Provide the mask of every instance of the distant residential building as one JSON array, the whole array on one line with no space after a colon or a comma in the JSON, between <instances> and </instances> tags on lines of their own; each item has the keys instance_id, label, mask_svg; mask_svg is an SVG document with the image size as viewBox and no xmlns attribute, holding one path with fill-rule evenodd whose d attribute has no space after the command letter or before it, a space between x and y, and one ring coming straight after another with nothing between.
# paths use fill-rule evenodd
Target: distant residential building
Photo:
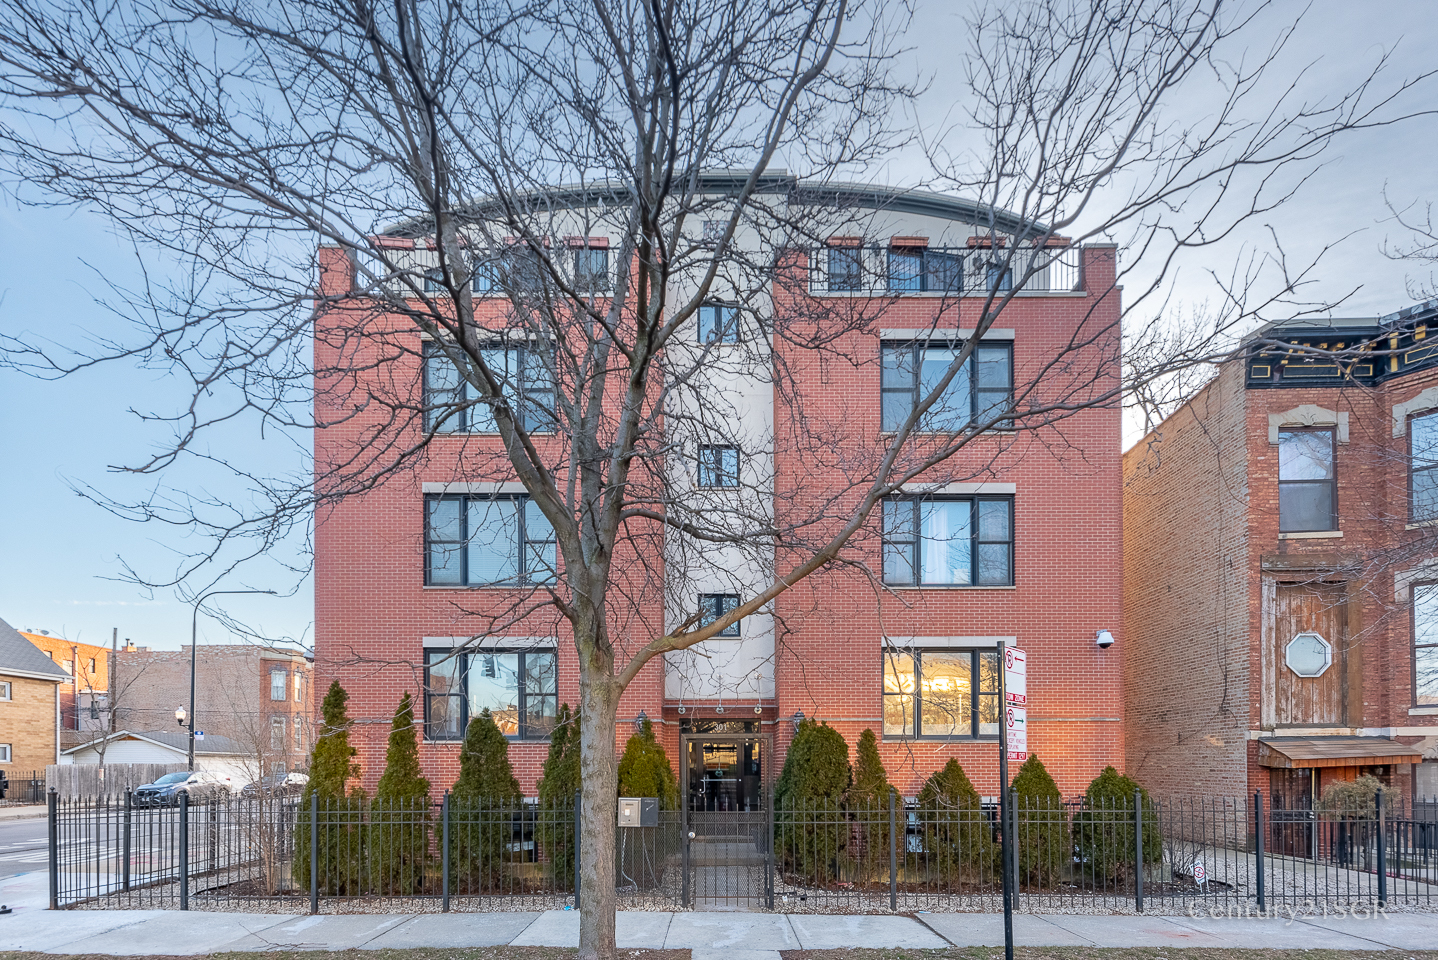
<instances>
[{"instance_id":1,"label":"distant residential building","mask_svg":"<svg viewBox=\"0 0 1438 960\"><path fill-rule=\"evenodd\" d=\"M236 744L262 775L304 768L312 741L312 663L296 650L243 644L200 646L196 670L195 729L210 737L224 737ZM119 693L115 702L116 728L135 731L174 730L183 739L184 730L175 719L176 708L189 709L190 647L161 651L127 643L116 655L114 686Z\"/></svg>"},{"instance_id":2,"label":"distant residential building","mask_svg":"<svg viewBox=\"0 0 1438 960\"><path fill-rule=\"evenodd\" d=\"M70 676L44 653L5 621L0 620L0 770L26 773L42 769L58 760L61 691Z\"/></svg>"},{"instance_id":3,"label":"distant residential building","mask_svg":"<svg viewBox=\"0 0 1438 960\"><path fill-rule=\"evenodd\" d=\"M67 734L109 730L109 661L112 650L108 647L74 642L42 632L21 631L21 635L41 650L66 672L69 678L60 690L62 745L69 746L81 741Z\"/></svg>"},{"instance_id":4,"label":"distant residential building","mask_svg":"<svg viewBox=\"0 0 1438 960\"><path fill-rule=\"evenodd\" d=\"M102 757L106 764L186 764L188 760L188 742L184 731L138 731L122 730L64 750L59 762L63 764L99 764ZM196 742L196 768L230 780L234 790L255 779L252 758L244 745L229 738L207 733L204 739Z\"/></svg>"},{"instance_id":5,"label":"distant residential building","mask_svg":"<svg viewBox=\"0 0 1438 960\"><path fill-rule=\"evenodd\" d=\"M1125 706L1127 771L1153 790L1233 796L1261 789L1277 809L1308 810L1330 783L1371 773L1409 797L1438 795L1438 354L1437 301L1377 319L1295 322L1259 330L1241 356L1221 366L1218 376L1125 455Z\"/></svg>"}]
</instances>

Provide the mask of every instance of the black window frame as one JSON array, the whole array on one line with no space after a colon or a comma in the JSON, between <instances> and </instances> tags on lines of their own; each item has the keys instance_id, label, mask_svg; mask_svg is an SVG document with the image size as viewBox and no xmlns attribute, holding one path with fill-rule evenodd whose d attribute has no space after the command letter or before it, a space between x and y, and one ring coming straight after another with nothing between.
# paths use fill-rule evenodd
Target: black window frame
<instances>
[{"instance_id":1,"label":"black window frame","mask_svg":"<svg viewBox=\"0 0 1438 960\"><path fill-rule=\"evenodd\" d=\"M921 388L923 352L930 349L958 350L962 348L963 342L944 340L882 340L880 344L880 412L882 432L894 432L900 424L884 420L888 410L886 398L908 395L910 399L905 406L904 418L917 406L922 396ZM1007 410L1012 408L1014 401L1014 345L1012 340L979 340L965 362L966 374L969 385L969 420L956 430L968 429L988 408L984 399L1002 397ZM978 371L980 351L987 352L1004 351L1006 355L1007 386L1001 388L980 386ZM909 351L910 382L906 385L885 385L885 375L889 367L888 356ZM1013 429L1013 419L1005 417L989 429ZM918 432L958 432L954 430L931 430L921 421L916 425Z\"/></svg>"},{"instance_id":2,"label":"black window frame","mask_svg":"<svg viewBox=\"0 0 1438 960\"><path fill-rule=\"evenodd\" d=\"M548 700L552 708L549 717L558 717L558 647L500 647L464 651L433 649L425 651L424 674L424 739L428 742L463 742L470 719L469 673L474 659L482 656L517 655L519 664L517 679L517 734L504 734L511 742L549 740L553 727L537 732L531 728L529 703L531 699ZM433 701L445 698L459 700L459 730L452 735L435 735L432 706ZM435 663L457 658L459 693L433 693L430 670ZM549 656L553 661L553 687L541 693L531 693L529 687L529 657L537 655Z\"/></svg>"},{"instance_id":3,"label":"black window frame","mask_svg":"<svg viewBox=\"0 0 1438 960\"><path fill-rule=\"evenodd\" d=\"M457 589L488 588L509 588L541 586L559 582L559 558L556 538L552 529L548 538L530 540L527 534L526 507L533 499L526 494L499 493L495 494L424 494L423 505L424 585ZM468 544L472 534L468 529L469 503L473 501L511 501L516 503L516 520L517 538L513 545L517 552L515 560L518 575L514 580L470 582ZM431 504L440 501L458 501L459 539L435 541L431 535ZM437 543L454 546L460 556L460 583L434 583L432 572L432 547ZM549 579L534 579L527 566L536 546L550 545L553 550L554 568Z\"/></svg>"},{"instance_id":4,"label":"black window frame","mask_svg":"<svg viewBox=\"0 0 1438 960\"><path fill-rule=\"evenodd\" d=\"M1337 473L1337 430L1335 426L1316 426L1312 427L1281 427L1278 432L1278 461L1276 470L1278 499L1278 530L1280 534L1293 533L1333 532L1338 530L1339 513ZM1283 479L1282 450L1284 434L1315 434L1326 433L1330 438L1329 477L1325 479L1310 480L1302 479ZM1320 527L1298 527L1285 525L1282 506L1284 487L1289 486L1315 486L1326 485L1329 489L1329 525Z\"/></svg>"},{"instance_id":5,"label":"black window frame","mask_svg":"<svg viewBox=\"0 0 1438 960\"><path fill-rule=\"evenodd\" d=\"M734 594L715 594L699 594L700 626L706 626L737 608L739 604L739 596ZM716 638L738 638L742 636L741 618L713 635Z\"/></svg>"},{"instance_id":6,"label":"black window frame","mask_svg":"<svg viewBox=\"0 0 1438 960\"><path fill-rule=\"evenodd\" d=\"M995 649L981 648L890 647L883 650L883 678L881 682L881 727L885 740L998 741L1000 733L996 726L1003 721L1003 709L999 699L999 684L997 671L1001 669ZM969 730L967 734L943 733L930 734L923 732L923 659L925 653L952 656L968 653L970 660L970 697ZM913 657L913 688L911 693L887 690L887 681L892 672L897 677L893 659L895 655ZM906 732L891 732L888 723L888 702L910 697L912 712ZM981 731L984 722L981 704L985 699L991 704L994 729L991 734ZM993 689L984 689L983 661L991 661Z\"/></svg>"},{"instance_id":7,"label":"black window frame","mask_svg":"<svg viewBox=\"0 0 1438 960\"><path fill-rule=\"evenodd\" d=\"M1414 426L1420 421L1427 420L1432 422L1434 431L1438 435L1438 410L1429 410L1408 417L1408 430L1409 448L1407 481L1408 485L1409 521L1415 523L1424 523L1438 520L1438 502L1426 516L1418 512L1418 501L1414 491L1414 477L1421 474L1438 476L1438 456L1425 460L1426 466L1418 467L1414 441Z\"/></svg>"},{"instance_id":8,"label":"black window frame","mask_svg":"<svg viewBox=\"0 0 1438 960\"><path fill-rule=\"evenodd\" d=\"M826 245L826 284L828 292L860 292L864 289L863 268L863 249L860 245L840 244L835 243Z\"/></svg>"},{"instance_id":9,"label":"black window frame","mask_svg":"<svg viewBox=\"0 0 1438 960\"><path fill-rule=\"evenodd\" d=\"M881 578L886 585L938 589L983 589L1014 586L1016 563L1016 524L1014 495L959 495L905 494L883 498L880 511L882 534ZM923 504L931 502L966 503L970 505L969 528L969 583L954 583L925 580L922 560L924 539L922 535L920 510ZM981 536L980 511L983 503L1002 503L1008 506L1007 540L986 539ZM1007 577L1003 580L979 580L981 547L999 544L1007 545ZM899 546L907 546L909 569L914 573L911 580L891 580L889 576L889 554ZM891 520L903 520L898 514L903 507L910 510L907 529L898 528Z\"/></svg>"},{"instance_id":10,"label":"black window frame","mask_svg":"<svg viewBox=\"0 0 1438 960\"><path fill-rule=\"evenodd\" d=\"M731 445L704 444L699 446L696 462L696 486L705 489L737 489L740 485L740 471L741 459L738 447ZM724 462L726 452L732 455L732 469L727 468ZM706 457L711 459L706 463Z\"/></svg>"},{"instance_id":11,"label":"black window frame","mask_svg":"<svg viewBox=\"0 0 1438 960\"><path fill-rule=\"evenodd\" d=\"M426 340L421 351L422 377L421 396L425 430L443 434L496 434L498 429L490 429L488 424L475 424L471 412L483 405L467 378L462 378L439 344ZM533 349L527 345L493 342L479 346L482 351L506 351L506 367L518 374L512 378L518 396L520 426L530 434L551 434L557 432L555 412L556 387L540 357L537 364ZM455 371L458 386L446 393L458 392L459 397L447 406L436 399L436 388L432 387L431 362L446 364ZM537 369L541 376L532 376Z\"/></svg>"},{"instance_id":12,"label":"black window frame","mask_svg":"<svg viewBox=\"0 0 1438 960\"><path fill-rule=\"evenodd\" d=\"M938 292L957 295L963 293L963 255L946 250L932 250L927 247L892 245L888 248L886 262L887 288L889 293ZM897 282L895 266L898 259L917 260L917 269L901 284Z\"/></svg>"},{"instance_id":13,"label":"black window frame","mask_svg":"<svg viewBox=\"0 0 1438 960\"><path fill-rule=\"evenodd\" d=\"M740 342L740 313L738 305L721 301L711 300L701 303L696 320L696 333L699 344L736 344ZM712 311L713 320L707 319Z\"/></svg>"},{"instance_id":14,"label":"black window frame","mask_svg":"<svg viewBox=\"0 0 1438 960\"><path fill-rule=\"evenodd\" d=\"M609 247L578 245L573 248L573 273L575 286L579 291L608 292L612 286L610 274ZM599 260L599 267L595 268L594 260Z\"/></svg>"},{"instance_id":15,"label":"black window frame","mask_svg":"<svg viewBox=\"0 0 1438 960\"><path fill-rule=\"evenodd\" d=\"M1420 643L1418 617L1420 591L1438 591L1438 581L1425 580L1411 583L1409 596L1411 648L1410 661L1412 670L1411 701L1413 707L1425 707L1438 706L1438 677L1434 678L1434 701L1426 703L1421 699L1419 688L1418 663L1418 650L1438 649L1438 642ZM1435 598L1434 618L1438 620L1438 598Z\"/></svg>"}]
</instances>

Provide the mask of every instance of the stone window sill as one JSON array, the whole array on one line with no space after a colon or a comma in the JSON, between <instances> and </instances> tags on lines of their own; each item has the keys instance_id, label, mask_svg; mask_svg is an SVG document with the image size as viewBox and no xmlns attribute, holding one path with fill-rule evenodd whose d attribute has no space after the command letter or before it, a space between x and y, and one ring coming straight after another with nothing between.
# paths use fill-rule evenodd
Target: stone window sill
<instances>
[{"instance_id":1,"label":"stone window sill","mask_svg":"<svg viewBox=\"0 0 1438 960\"><path fill-rule=\"evenodd\" d=\"M1278 540L1336 539L1345 536L1341 531L1334 530L1332 531L1310 531L1283 533L1278 534Z\"/></svg>"}]
</instances>

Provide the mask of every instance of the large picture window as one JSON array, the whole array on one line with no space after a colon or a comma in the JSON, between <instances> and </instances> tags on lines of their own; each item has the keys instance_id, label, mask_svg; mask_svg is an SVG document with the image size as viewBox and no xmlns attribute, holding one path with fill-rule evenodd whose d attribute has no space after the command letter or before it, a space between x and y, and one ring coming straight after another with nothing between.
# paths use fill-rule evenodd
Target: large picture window
<instances>
[{"instance_id":1,"label":"large picture window","mask_svg":"<svg viewBox=\"0 0 1438 960\"><path fill-rule=\"evenodd\" d=\"M475 496L455 495L433 495L425 498L425 584L435 586L471 586L541 584L554 582L557 576L557 555L553 527L530 498L522 495Z\"/></svg>"},{"instance_id":2,"label":"large picture window","mask_svg":"<svg viewBox=\"0 0 1438 960\"><path fill-rule=\"evenodd\" d=\"M997 737L1000 719L998 661L997 652L980 650L890 649L884 653L883 716L885 737L948 738Z\"/></svg>"},{"instance_id":3,"label":"large picture window","mask_svg":"<svg viewBox=\"0 0 1438 960\"><path fill-rule=\"evenodd\" d=\"M883 551L884 583L896 585L980 586L1013 584L1013 500L1008 497L943 498L930 497L890 498L883 503Z\"/></svg>"},{"instance_id":4,"label":"large picture window","mask_svg":"<svg viewBox=\"0 0 1438 960\"><path fill-rule=\"evenodd\" d=\"M487 708L502 733L514 739L543 739L552 732L557 714L557 653L551 650L465 652L429 651L426 655L425 732L428 740L462 740L469 721Z\"/></svg>"},{"instance_id":5,"label":"large picture window","mask_svg":"<svg viewBox=\"0 0 1438 960\"><path fill-rule=\"evenodd\" d=\"M981 424L1004 413L1012 403L1012 343L984 343L978 345L919 423L920 431L956 432L973 423ZM897 430L920 402L934 390L963 348L962 344L942 345L927 343L883 343L882 348L882 428L887 431ZM1012 421L1000 420L996 425L1002 428L1011 427Z\"/></svg>"},{"instance_id":6,"label":"large picture window","mask_svg":"<svg viewBox=\"0 0 1438 960\"><path fill-rule=\"evenodd\" d=\"M1419 706L1438 706L1438 583L1416 584L1412 589L1414 655L1414 705Z\"/></svg>"},{"instance_id":7,"label":"large picture window","mask_svg":"<svg viewBox=\"0 0 1438 960\"><path fill-rule=\"evenodd\" d=\"M437 344L427 343L424 352L423 400L425 412L425 429L445 433L494 432L498 429L490 406L480 401L480 395ZM539 352L527 347L508 347L497 345L481 350L485 365L499 378L505 396L518 404L518 415L522 427L529 432L548 432L554 429L554 386Z\"/></svg>"},{"instance_id":8,"label":"large picture window","mask_svg":"<svg viewBox=\"0 0 1438 960\"><path fill-rule=\"evenodd\" d=\"M1410 490L1410 519L1415 522L1438 520L1438 411L1414 417L1409 422L1410 454L1409 486Z\"/></svg>"},{"instance_id":9,"label":"large picture window","mask_svg":"<svg viewBox=\"0 0 1438 960\"><path fill-rule=\"evenodd\" d=\"M961 292L963 258L958 254L919 247L890 247L887 259L888 289L893 292L938 292L957 294Z\"/></svg>"},{"instance_id":10,"label":"large picture window","mask_svg":"<svg viewBox=\"0 0 1438 960\"><path fill-rule=\"evenodd\" d=\"M1313 429L1279 430L1279 485L1279 532L1331 531L1337 529L1335 509L1336 501L1336 486L1334 466L1334 432L1331 428Z\"/></svg>"}]
</instances>

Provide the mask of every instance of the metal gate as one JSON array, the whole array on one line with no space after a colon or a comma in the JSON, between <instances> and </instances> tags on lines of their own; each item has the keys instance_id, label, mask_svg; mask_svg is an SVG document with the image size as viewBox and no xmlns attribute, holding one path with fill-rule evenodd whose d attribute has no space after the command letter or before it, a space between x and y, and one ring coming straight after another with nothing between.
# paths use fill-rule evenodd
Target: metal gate
<instances>
[{"instance_id":1,"label":"metal gate","mask_svg":"<svg viewBox=\"0 0 1438 960\"><path fill-rule=\"evenodd\" d=\"M773 838L773 800L766 769L770 755L770 740L751 734L694 734L681 737L683 811L682 834L682 905L703 910L741 910L772 907L774 883Z\"/></svg>"}]
</instances>

